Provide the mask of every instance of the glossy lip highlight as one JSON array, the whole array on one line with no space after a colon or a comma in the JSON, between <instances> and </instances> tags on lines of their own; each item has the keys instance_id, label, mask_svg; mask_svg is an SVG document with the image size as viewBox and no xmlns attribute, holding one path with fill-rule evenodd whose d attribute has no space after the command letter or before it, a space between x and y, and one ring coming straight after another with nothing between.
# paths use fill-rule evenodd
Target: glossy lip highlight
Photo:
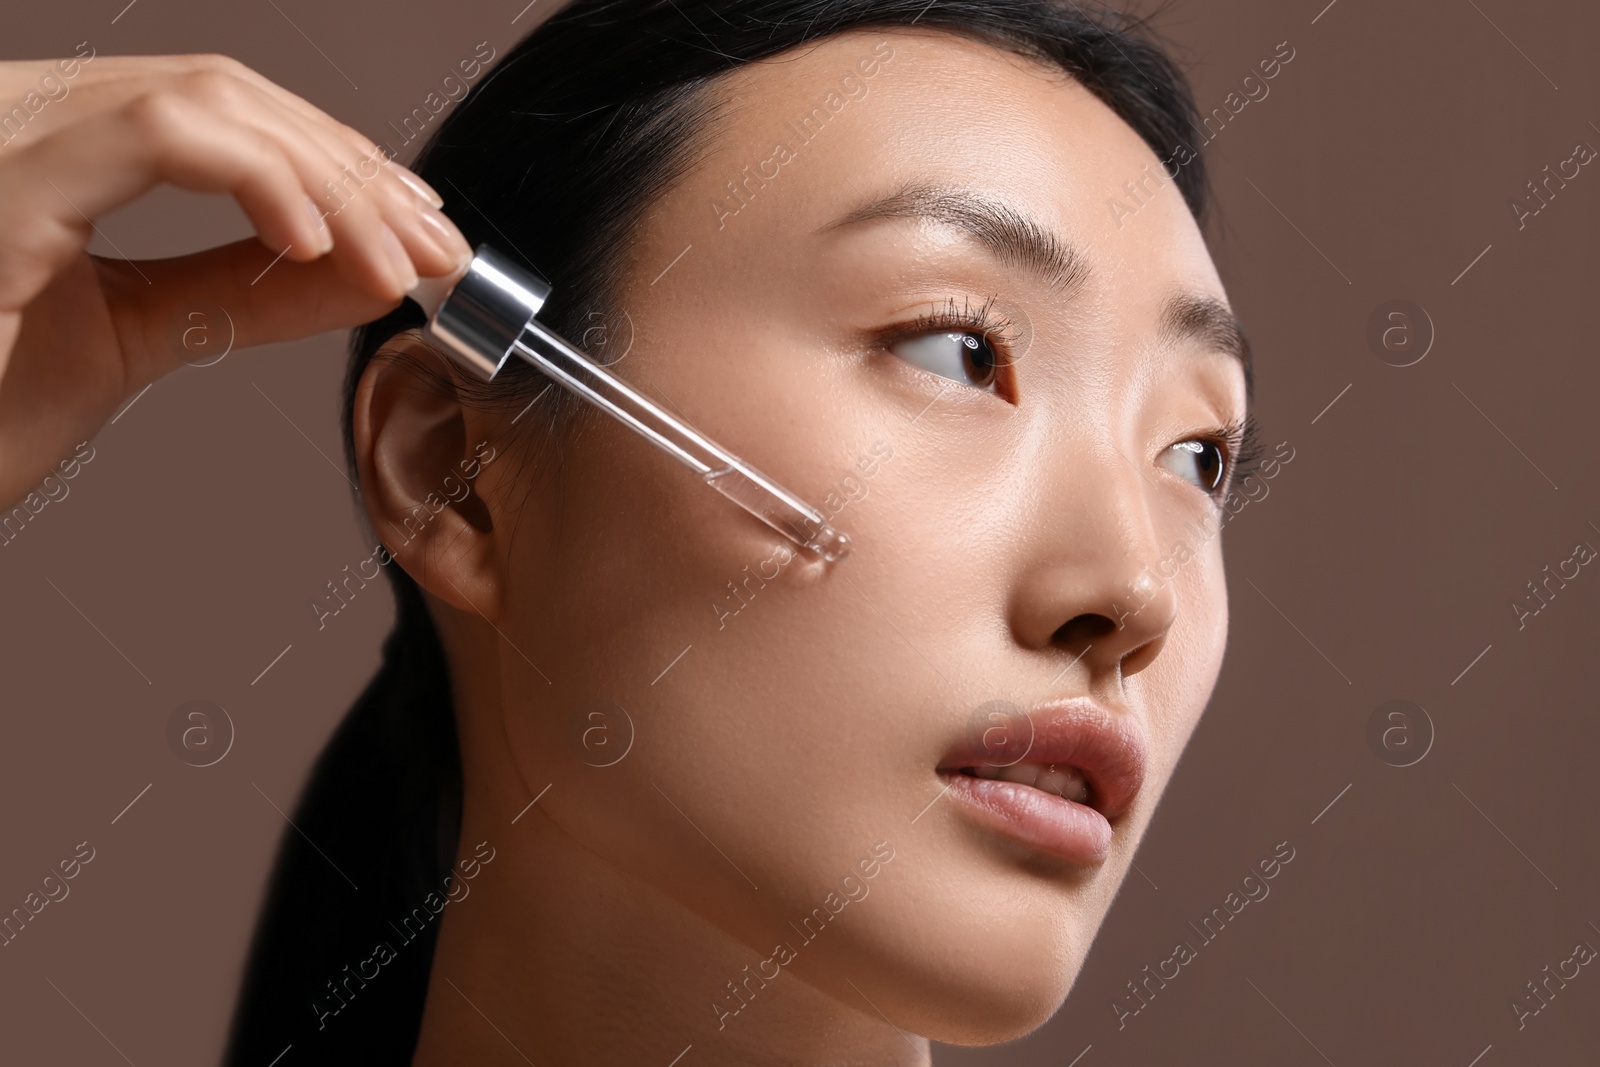
<instances>
[{"instance_id":1,"label":"glossy lip highlight","mask_svg":"<svg viewBox=\"0 0 1600 1067\"><path fill-rule=\"evenodd\" d=\"M1009 731L997 742L992 736L970 737L952 748L936 768L952 796L981 823L1022 843L1082 865L1098 865L1108 857L1114 825L1132 805L1144 780L1147 747L1137 721L1128 712L1113 712L1085 697L1039 704L1017 722L1030 728L1027 732ZM1021 763L1066 765L1077 769L1088 782L1089 802L1080 804L1029 785L964 773L964 768L1010 766Z\"/></svg>"}]
</instances>

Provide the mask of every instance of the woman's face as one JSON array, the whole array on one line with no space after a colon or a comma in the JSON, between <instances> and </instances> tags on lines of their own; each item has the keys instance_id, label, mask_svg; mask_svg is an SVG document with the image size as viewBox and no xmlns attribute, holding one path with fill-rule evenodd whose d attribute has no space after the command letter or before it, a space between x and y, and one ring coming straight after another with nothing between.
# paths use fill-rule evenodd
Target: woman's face
<instances>
[{"instance_id":1,"label":"woman's face","mask_svg":"<svg viewBox=\"0 0 1600 1067\"><path fill-rule=\"evenodd\" d=\"M729 105L696 167L648 211L627 259L626 320L633 339L617 373L820 509L853 541L850 558L830 566L806 557L628 430L596 417L563 446L560 478L534 481L516 460L490 464L477 483L493 510L502 727L516 769L544 819L630 881L675 899L747 946L754 970L785 972L845 1002L870 1001L903 1029L958 1043L1012 1038L1044 1022L1067 994L1218 675L1228 625L1221 545L1218 435L1246 416L1245 373L1227 344L1225 292L1178 189L1140 138L1090 93L1058 73L990 47L938 32L853 32L739 71L723 84ZM1072 699L1069 727L1051 726L1047 702Z\"/></svg>"}]
</instances>

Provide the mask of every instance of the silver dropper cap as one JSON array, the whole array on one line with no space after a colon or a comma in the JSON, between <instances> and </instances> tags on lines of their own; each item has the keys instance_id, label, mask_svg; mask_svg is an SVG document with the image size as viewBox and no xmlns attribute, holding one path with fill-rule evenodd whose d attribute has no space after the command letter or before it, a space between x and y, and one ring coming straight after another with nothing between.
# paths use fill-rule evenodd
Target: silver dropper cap
<instances>
[{"instance_id":1,"label":"silver dropper cap","mask_svg":"<svg viewBox=\"0 0 1600 1067\"><path fill-rule=\"evenodd\" d=\"M439 279L424 279L410 295L424 310L430 318L429 332L441 342L449 355L484 381L492 380L510 356L515 345L548 299L552 286L538 274L520 266L487 245L479 245L466 273L446 289Z\"/></svg>"}]
</instances>

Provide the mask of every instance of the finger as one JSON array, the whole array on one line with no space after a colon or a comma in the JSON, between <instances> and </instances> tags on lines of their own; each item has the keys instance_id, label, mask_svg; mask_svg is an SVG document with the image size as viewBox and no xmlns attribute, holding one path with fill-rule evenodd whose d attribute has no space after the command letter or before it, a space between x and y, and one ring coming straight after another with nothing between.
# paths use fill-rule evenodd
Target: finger
<instances>
[{"instance_id":1,"label":"finger","mask_svg":"<svg viewBox=\"0 0 1600 1067\"><path fill-rule=\"evenodd\" d=\"M344 329L374 320L394 309L399 299L380 298L348 281L336 263L326 257L307 263L273 259L273 254L251 238L186 256L132 263L96 260L126 362L129 389L138 389L205 351L213 353L299 339L330 330ZM191 342L197 335L205 342L200 348Z\"/></svg>"},{"instance_id":2,"label":"finger","mask_svg":"<svg viewBox=\"0 0 1600 1067\"><path fill-rule=\"evenodd\" d=\"M112 99L125 99L143 92L176 92L208 108L224 120L243 123L278 141L325 216L335 216L332 233L338 256L357 277L366 269L363 250L393 248L379 230L386 223L395 233L406 257L394 255L392 264L409 285L411 273L434 276L449 272L472 253L453 224L405 180L408 173L390 163L384 151L235 62L224 65L169 63L137 65L127 77L106 77L77 95L79 119ZM363 155L356 150L362 143L371 147ZM292 251L291 258L310 258Z\"/></svg>"},{"instance_id":3,"label":"finger","mask_svg":"<svg viewBox=\"0 0 1600 1067\"><path fill-rule=\"evenodd\" d=\"M163 180L193 191L227 193L237 200L263 241L279 253L302 259L313 257L325 240L306 189L280 145L252 128L223 120L178 92L161 91L144 95L119 108L58 131L0 163L0 229L8 238L0 248L0 307L18 307L47 282L50 273L83 248L93 224L89 220L126 203ZM363 248L369 266L362 281L376 299L396 301L405 290L403 274L391 266L382 248Z\"/></svg>"},{"instance_id":4,"label":"finger","mask_svg":"<svg viewBox=\"0 0 1600 1067\"><path fill-rule=\"evenodd\" d=\"M119 91L115 83L133 81L148 82L188 73L211 72L227 75L251 85L289 111L340 139L362 158L374 157L381 151L378 145L359 131L339 121L311 103L247 65L226 55L214 54L191 54L170 56L102 57L91 70L87 64L81 68L87 76L83 82L100 96L113 95ZM437 208L445 203L440 194L408 168L391 161L394 177ZM94 101L100 106L106 106L103 101ZM110 94L104 90L109 82Z\"/></svg>"},{"instance_id":5,"label":"finger","mask_svg":"<svg viewBox=\"0 0 1600 1067\"><path fill-rule=\"evenodd\" d=\"M471 255L471 248L452 222L404 180L406 172L377 147L363 154L326 125L308 121L264 95L244 97L238 109L260 128L277 134L309 180L320 178L313 195L335 219L342 217L352 200L369 199L400 238L421 275L434 276L450 272Z\"/></svg>"},{"instance_id":6,"label":"finger","mask_svg":"<svg viewBox=\"0 0 1600 1067\"><path fill-rule=\"evenodd\" d=\"M444 217L391 175L385 173L380 157L357 158L351 147L326 128L303 120L239 78L211 71L199 71L174 80L171 88L204 105L224 121L244 124L277 141L297 171L304 186L322 209L337 259L345 265L358 283L373 251L382 254L399 279L402 292L414 285L419 274L435 276L449 272L470 255L470 249Z\"/></svg>"}]
</instances>

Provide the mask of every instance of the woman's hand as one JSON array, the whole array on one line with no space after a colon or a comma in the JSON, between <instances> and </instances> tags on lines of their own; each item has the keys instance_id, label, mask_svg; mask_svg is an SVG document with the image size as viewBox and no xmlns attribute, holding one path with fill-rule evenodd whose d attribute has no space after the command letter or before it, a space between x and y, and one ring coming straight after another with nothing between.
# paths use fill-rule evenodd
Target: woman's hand
<instances>
[{"instance_id":1,"label":"woman's hand","mask_svg":"<svg viewBox=\"0 0 1600 1067\"><path fill-rule=\"evenodd\" d=\"M182 345L195 313L226 312L237 347L288 340L370 321L396 306L418 277L454 274L471 255L464 238L439 211L437 194L363 136L236 61L221 56L99 57L82 50L67 60L0 62L0 511L7 511L140 389L196 354ZM239 203L259 236L179 258L134 262L87 255L95 220L164 182L198 192L227 193Z\"/></svg>"}]
</instances>

